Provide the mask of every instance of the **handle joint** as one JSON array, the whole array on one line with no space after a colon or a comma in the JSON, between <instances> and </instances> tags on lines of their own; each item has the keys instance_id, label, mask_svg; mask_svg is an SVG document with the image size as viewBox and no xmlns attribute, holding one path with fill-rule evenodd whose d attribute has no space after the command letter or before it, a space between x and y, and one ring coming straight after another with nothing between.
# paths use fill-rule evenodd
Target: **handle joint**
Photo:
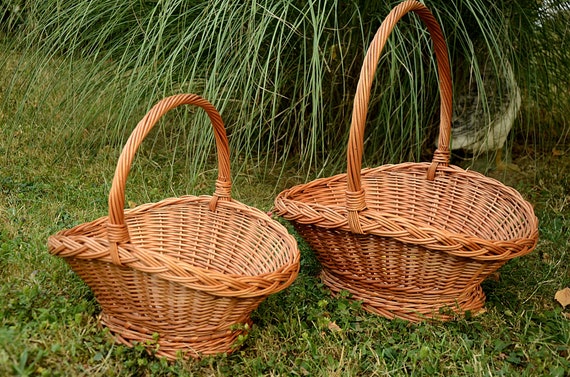
<instances>
[{"instance_id":1,"label":"handle joint","mask_svg":"<svg viewBox=\"0 0 570 377\"><path fill-rule=\"evenodd\" d=\"M442 146L442 147L437 149L434 153L433 159L431 164L427 171L427 180L432 181L435 179L435 174L439 166L448 166L450 158L450 152L448 148Z\"/></svg>"},{"instance_id":2,"label":"handle joint","mask_svg":"<svg viewBox=\"0 0 570 377\"><path fill-rule=\"evenodd\" d=\"M360 223L359 212L366 209L365 194L364 188L357 191L346 191L346 202L348 213L348 225L352 232L360 234L363 234L364 232Z\"/></svg>"},{"instance_id":3,"label":"handle joint","mask_svg":"<svg viewBox=\"0 0 570 377\"><path fill-rule=\"evenodd\" d=\"M110 255L113 263L120 266L122 265L119 255L118 248L118 244L128 242L130 241L130 236L126 224L115 224L108 222L107 225L107 233L108 239L110 243Z\"/></svg>"}]
</instances>

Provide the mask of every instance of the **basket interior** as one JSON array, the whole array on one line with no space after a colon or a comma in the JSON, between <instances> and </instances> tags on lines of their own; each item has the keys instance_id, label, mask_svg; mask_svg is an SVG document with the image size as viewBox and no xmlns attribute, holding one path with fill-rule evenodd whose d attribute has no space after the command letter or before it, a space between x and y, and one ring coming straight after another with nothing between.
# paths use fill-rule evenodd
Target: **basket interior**
<instances>
[{"instance_id":1,"label":"basket interior","mask_svg":"<svg viewBox=\"0 0 570 377\"><path fill-rule=\"evenodd\" d=\"M131 242L143 248L165 254L196 267L229 275L256 276L274 272L294 262L294 246L287 240L288 234L285 228L261 212L236 202L218 202L215 212L208 209L209 197L184 197L173 199L173 203L164 203L147 209L126 211L125 216L131 238Z\"/></svg>"},{"instance_id":2,"label":"basket interior","mask_svg":"<svg viewBox=\"0 0 570 377\"><path fill-rule=\"evenodd\" d=\"M451 166L440 170L433 182L426 179L428 163L407 163L396 165L387 165L362 171L362 187L365 191L366 203L369 210L401 217L406 219L419 227L430 227L454 233L490 240L508 240L531 237L535 225L533 225L534 214L531 207L523 199L517 191L481 174ZM308 204L333 208L339 212L346 212L346 173L327 179L323 179L308 185L304 189L292 192L288 199Z\"/></svg>"}]
</instances>

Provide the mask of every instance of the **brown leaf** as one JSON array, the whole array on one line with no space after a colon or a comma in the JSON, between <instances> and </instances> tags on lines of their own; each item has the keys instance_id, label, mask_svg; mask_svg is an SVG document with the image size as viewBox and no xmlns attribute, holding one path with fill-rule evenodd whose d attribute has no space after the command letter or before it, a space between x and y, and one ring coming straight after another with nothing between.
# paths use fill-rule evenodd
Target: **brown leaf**
<instances>
[{"instance_id":1,"label":"brown leaf","mask_svg":"<svg viewBox=\"0 0 570 377\"><path fill-rule=\"evenodd\" d=\"M552 150L552 155L556 157L562 156L566 153L564 151L558 150L554 148Z\"/></svg>"},{"instance_id":2,"label":"brown leaf","mask_svg":"<svg viewBox=\"0 0 570 377\"><path fill-rule=\"evenodd\" d=\"M328 329L332 332L338 332L342 330L334 321L328 323Z\"/></svg>"},{"instance_id":3,"label":"brown leaf","mask_svg":"<svg viewBox=\"0 0 570 377\"><path fill-rule=\"evenodd\" d=\"M570 305L570 288L565 288L561 290L560 290L556 293L554 298L564 307Z\"/></svg>"},{"instance_id":4,"label":"brown leaf","mask_svg":"<svg viewBox=\"0 0 570 377\"><path fill-rule=\"evenodd\" d=\"M486 313L487 311L485 307L484 307L480 309L476 312L471 315L474 317L476 317Z\"/></svg>"}]
</instances>

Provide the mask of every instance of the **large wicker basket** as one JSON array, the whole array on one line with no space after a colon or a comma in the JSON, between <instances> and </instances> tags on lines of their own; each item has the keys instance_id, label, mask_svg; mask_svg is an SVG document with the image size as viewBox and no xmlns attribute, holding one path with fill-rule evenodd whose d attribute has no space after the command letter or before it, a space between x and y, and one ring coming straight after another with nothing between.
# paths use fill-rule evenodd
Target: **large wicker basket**
<instances>
[{"instance_id":1,"label":"large wicker basket","mask_svg":"<svg viewBox=\"0 0 570 377\"><path fill-rule=\"evenodd\" d=\"M150 343L158 355L173 359L180 355L194 357L232 351L234 340L251 326L250 314L269 295L288 287L298 275L300 257L296 242L283 226L259 210L249 207L230 198L229 146L221 117L210 103L196 95L184 94L165 98L153 107L139 123L128 140L119 159L109 196L109 216L62 231L48 238L49 252L63 258L93 291L102 308L101 323L109 328L119 342L130 346L135 342ZM167 111L181 104L195 104L206 110L214 128L217 147L219 172L214 196L183 196L124 210L126 181L136 150L157 121Z\"/></svg>"},{"instance_id":2,"label":"large wicker basket","mask_svg":"<svg viewBox=\"0 0 570 377\"><path fill-rule=\"evenodd\" d=\"M363 64L355 98L347 155L347 173L320 179L285 190L276 197L275 204L277 213L291 221L302 236L313 248L323 268L321 278L333 292L348 291L370 311L387 317L418 321L430 318L448 320L468 310L474 313L483 307L485 299L480 283L510 259L527 254L535 247L538 236L538 224L532 207L517 191L481 174L449 165L452 104L452 85L446 45L440 28L430 11L417 1L404 1L391 11L374 37ZM361 170L364 131L371 86L380 54L393 28L400 18L410 11L415 12L427 26L432 39L437 60L441 102L439 144L431 163L404 163Z\"/></svg>"}]
</instances>

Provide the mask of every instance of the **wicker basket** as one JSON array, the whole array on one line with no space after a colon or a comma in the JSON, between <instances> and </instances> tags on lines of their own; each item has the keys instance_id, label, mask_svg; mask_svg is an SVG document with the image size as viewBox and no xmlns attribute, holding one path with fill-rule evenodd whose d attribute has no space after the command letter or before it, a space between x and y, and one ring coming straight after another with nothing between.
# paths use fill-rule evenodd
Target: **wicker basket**
<instances>
[{"instance_id":1,"label":"wicker basket","mask_svg":"<svg viewBox=\"0 0 570 377\"><path fill-rule=\"evenodd\" d=\"M135 342L150 342L158 355L173 359L179 355L194 357L232 351L234 340L250 327L250 313L269 295L288 287L298 275L300 257L296 242L283 226L262 212L230 199L229 147L221 117L210 103L196 95L185 94L165 98L152 108L132 133L119 159L109 197L109 216L62 231L48 238L49 252L63 258L93 291L102 309L100 321L112 331L119 342L130 346ZM214 196L183 196L124 210L126 180L137 148L161 116L172 108L184 104L195 104L206 110L214 128L217 147L219 172Z\"/></svg>"},{"instance_id":2,"label":"wicker basket","mask_svg":"<svg viewBox=\"0 0 570 377\"><path fill-rule=\"evenodd\" d=\"M474 312L483 307L485 299L480 283L510 259L527 254L535 247L538 236L538 224L532 207L517 191L481 174L449 165L449 144L451 128L452 100L451 78L446 45L440 28L430 11L417 1L406 1L395 7L384 21L373 40L364 61L355 97L347 156L347 173L320 179L285 190L276 197L275 206L277 213L291 221L302 236L313 248L323 268L321 279L334 292L346 290L368 310L386 317L418 321L430 318L449 320L468 310ZM361 170L364 131L371 86L380 54L393 28L400 18L410 11L415 12L427 26L434 44L440 83L441 111L439 143L431 163L404 163Z\"/></svg>"}]
</instances>

